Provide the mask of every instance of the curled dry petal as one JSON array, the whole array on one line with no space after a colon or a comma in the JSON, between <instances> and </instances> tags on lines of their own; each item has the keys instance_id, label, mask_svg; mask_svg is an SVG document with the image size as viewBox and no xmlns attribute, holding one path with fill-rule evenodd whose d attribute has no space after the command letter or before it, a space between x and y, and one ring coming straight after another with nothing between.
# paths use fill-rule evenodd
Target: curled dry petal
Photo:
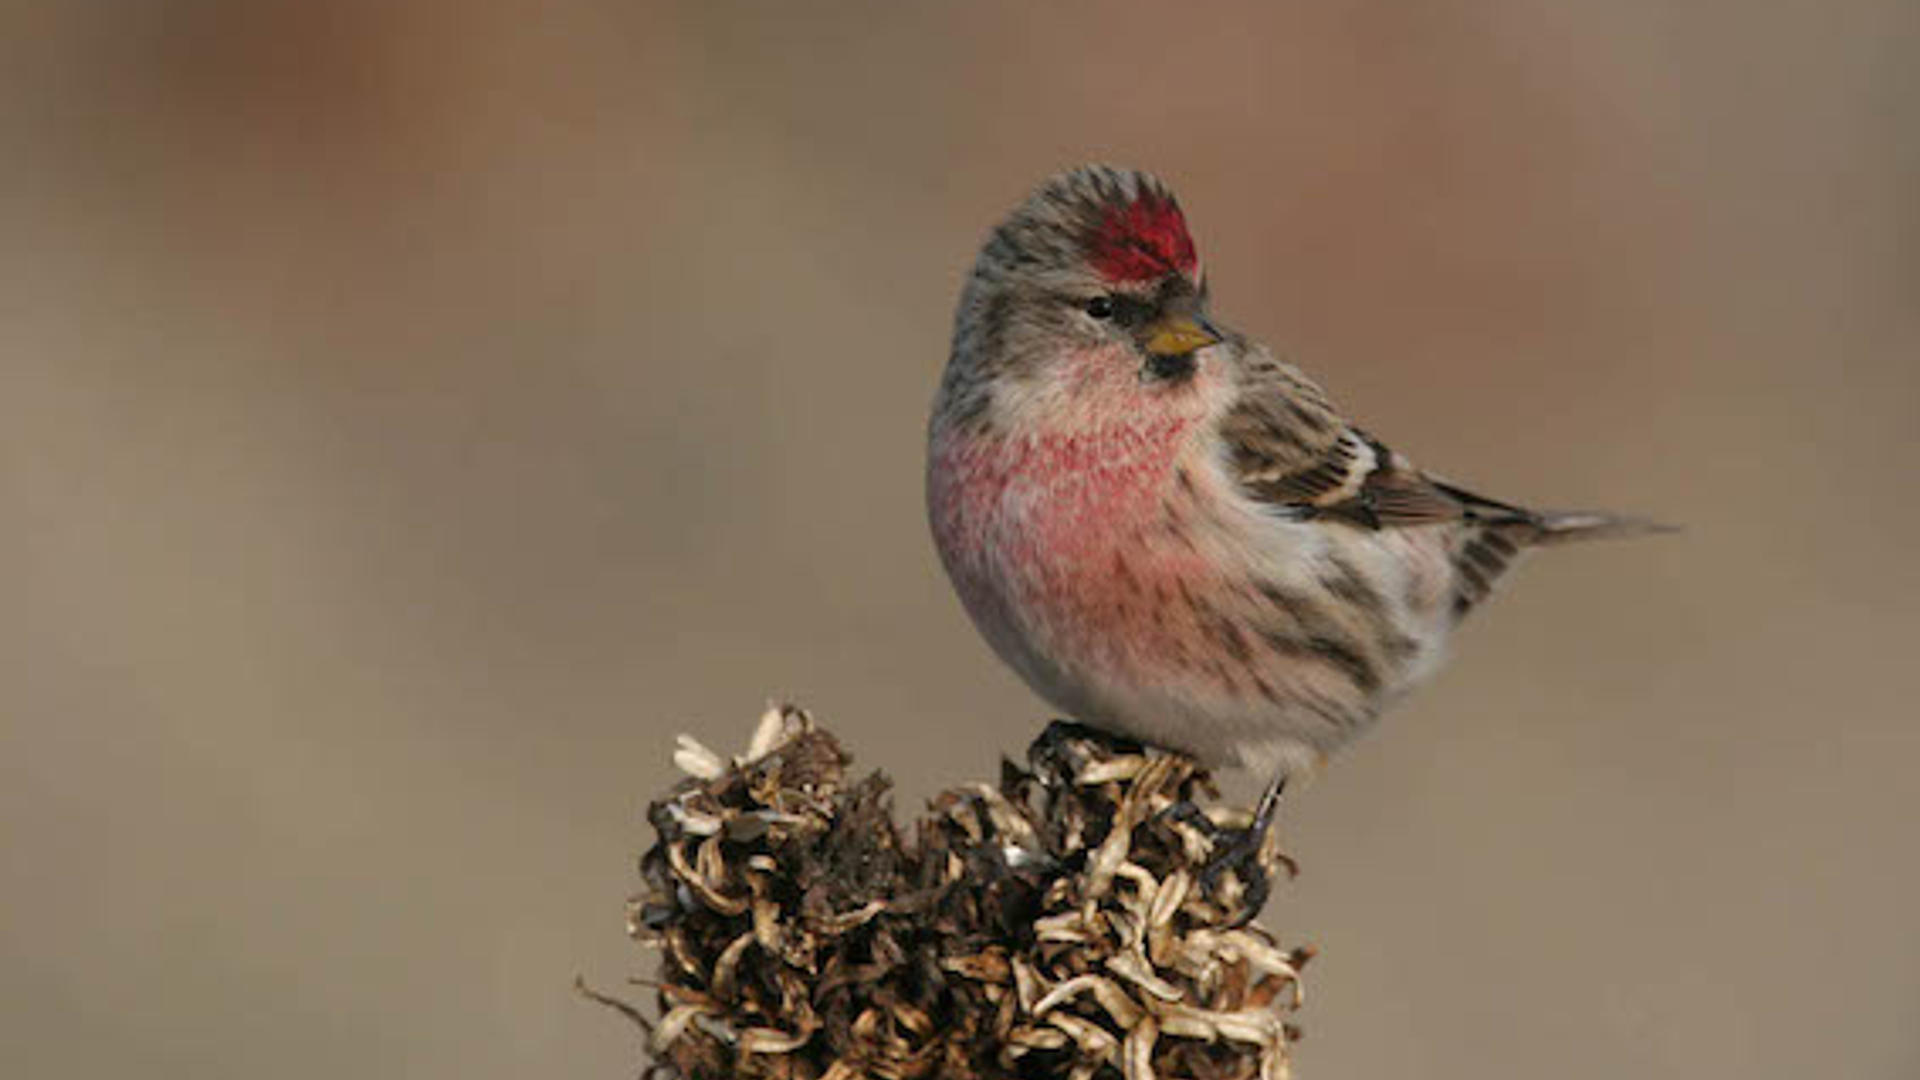
<instances>
[{"instance_id":1,"label":"curled dry petal","mask_svg":"<svg viewBox=\"0 0 1920 1080\"><path fill-rule=\"evenodd\" d=\"M1059 1029L1051 1026L1046 1027L1029 1025L1017 1028L1011 1033L1008 1041L1015 1049L1016 1054L1036 1050L1055 1050L1063 1048L1071 1042L1071 1037Z\"/></svg>"},{"instance_id":2,"label":"curled dry petal","mask_svg":"<svg viewBox=\"0 0 1920 1080\"><path fill-rule=\"evenodd\" d=\"M1087 865L1085 894L1089 901L1097 901L1107 894L1113 879L1127 859L1133 838L1132 823L1123 818L1111 829L1107 838L1094 853Z\"/></svg>"},{"instance_id":3,"label":"curled dry petal","mask_svg":"<svg viewBox=\"0 0 1920 1080\"><path fill-rule=\"evenodd\" d=\"M721 1000L730 1000L733 996L735 978L739 964L747 949L756 942L752 933L743 933L733 940L721 953L715 962L711 978L713 996Z\"/></svg>"},{"instance_id":4,"label":"curled dry petal","mask_svg":"<svg viewBox=\"0 0 1920 1080\"><path fill-rule=\"evenodd\" d=\"M784 1054L803 1046L811 1037L811 1033L794 1034L768 1028L752 1028L739 1033L737 1044L741 1054Z\"/></svg>"},{"instance_id":5,"label":"curled dry petal","mask_svg":"<svg viewBox=\"0 0 1920 1080\"><path fill-rule=\"evenodd\" d=\"M744 765L755 763L776 750L790 737L787 708L777 703L770 703L760 719L745 751L738 763Z\"/></svg>"},{"instance_id":6,"label":"curled dry petal","mask_svg":"<svg viewBox=\"0 0 1920 1080\"><path fill-rule=\"evenodd\" d=\"M1107 1061L1113 1058L1120 1044L1115 1037L1098 1024L1072 1015L1063 1013L1050 1017L1049 1022L1067 1034L1079 1047L1086 1056L1097 1061Z\"/></svg>"},{"instance_id":7,"label":"curled dry petal","mask_svg":"<svg viewBox=\"0 0 1920 1080\"><path fill-rule=\"evenodd\" d=\"M1139 951L1126 951L1108 958L1106 962L1108 969L1139 987L1148 994L1163 1001L1180 1001L1184 993L1179 987L1155 974L1151 965Z\"/></svg>"},{"instance_id":8,"label":"curled dry petal","mask_svg":"<svg viewBox=\"0 0 1920 1080\"><path fill-rule=\"evenodd\" d=\"M1152 1055L1158 1035L1158 1024L1152 1016L1146 1016L1127 1035L1123 1051L1124 1071L1125 1080L1155 1080L1156 1075L1152 1066Z\"/></svg>"},{"instance_id":9,"label":"curled dry petal","mask_svg":"<svg viewBox=\"0 0 1920 1080\"><path fill-rule=\"evenodd\" d=\"M873 900L853 910L829 916L819 922L818 931L831 936L840 935L865 924L885 910L887 904L881 900Z\"/></svg>"},{"instance_id":10,"label":"curled dry petal","mask_svg":"<svg viewBox=\"0 0 1920 1080\"><path fill-rule=\"evenodd\" d=\"M1209 1010L1175 1003L1156 1006L1155 1013L1164 1031L1174 1033L1176 1029L1201 1033L1189 1036L1199 1038L1222 1038L1238 1042L1266 1045L1276 1043L1283 1038L1280 1021L1273 1013L1257 1010L1246 1010L1231 1012Z\"/></svg>"},{"instance_id":11,"label":"curled dry petal","mask_svg":"<svg viewBox=\"0 0 1920 1080\"><path fill-rule=\"evenodd\" d=\"M727 767L723 759L689 735L681 734L678 738L678 745L673 755L674 764L682 771L698 779L709 781L717 779L725 773Z\"/></svg>"},{"instance_id":12,"label":"curled dry petal","mask_svg":"<svg viewBox=\"0 0 1920 1080\"><path fill-rule=\"evenodd\" d=\"M1177 870L1160 883L1154 893L1148 916L1149 924L1156 927L1169 926L1185 901L1192 882L1192 876L1185 869Z\"/></svg>"},{"instance_id":13,"label":"curled dry petal","mask_svg":"<svg viewBox=\"0 0 1920 1080\"><path fill-rule=\"evenodd\" d=\"M968 956L948 957L941 960L941 967L945 970L981 983L992 984L1006 984L1013 979L1013 967L1002 953L995 952L985 952Z\"/></svg>"},{"instance_id":14,"label":"curled dry petal","mask_svg":"<svg viewBox=\"0 0 1920 1080\"><path fill-rule=\"evenodd\" d=\"M1131 779L1138 775L1146 763L1146 758L1139 755L1125 755L1089 765L1074 778L1075 783L1082 786L1090 786Z\"/></svg>"},{"instance_id":15,"label":"curled dry petal","mask_svg":"<svg viewBox=\"0 0 1920 1080\"><path fill-rule=\"evenodd\" d=\"M715 1012L710 1007L703 1005L681 1005L670 1010L658 1021L651 1040L656 1053L677 1041L687 1029L699 1016Z\"/></svg>"},{"instance_id":16,"label":"curled dry petal","mask_svg":"<svg viewBox=\"0 0 1920 1080\"><path fill-rule=\"evenodd\" d=\"M666 846L667 859L677 877L689 889L709 908L726 915L737 915L747 911L747 900L723 894L697 869L686 860L683 844L675 843Z\"/></svg>"},{"instance_id":17,"label":"curled dry petal","mask_svg":"<svg viewBox=\"0 0 1920 1080\"><path fill-rule=\"evenodd\" d=\"M719 833L726 824L720 819L690 806L675 804L669 807L669 813L682 831L688 834L698 836L709 836Z\"/></svg>"},{"instance_id":18,"label":"curled dry petal","mask_svg":"<svg viewBox=\"0 0 1920 1080\"><path fill-rule=\"evenodd\" d=\"M1016 959L1011 962L1015 976L1017 998L1021 1012L1031 1015L1037 1014L1037 1004L1048 991L1045 983L1028 962L1022 959Z\"/></svg>"},{"instance_id":19,"label":"curled dry petal","mask_svg":"<svg viewBox=\"0 0 1920 1080\"><path fill-rule=\"evenodd\" d=\"M1091 995L1121 1028L1130 1028L1139 1020L1142 1010L1138 1004L1109 979L1098 975L1089 974L1074 977L1059 984L1029 1010L1036 1016L1046 1016L1064 1003L1084 994Z\"/></svg>"},{"instance_id":20,"label":"curled dry petal","mask_svg":"<svg viewBox=\"0 0 1920 1080\"><path fill-rule=\"evenodd\" d=\"M1075 910L1037 920L1033 925L1036 936L1042 941L1067 942L1084 942L1091 936L1085 914L1079 910Z\"/></svg>"},{"instance_id":21,"label":"curled dry petal","mask_svg":"<svg viewBox=\"0 0 1920 1080\"><path fill-rule=\"evenodd\" d=\"M1153 900L1159 889L1159 881L1151 872L1134 862L1127 862L1118 866L1115 877L1133 886L1132 890L1119 897L1119 902L1123 908L1144 922L1148 919Z\"/></svg>"}]
</instances>

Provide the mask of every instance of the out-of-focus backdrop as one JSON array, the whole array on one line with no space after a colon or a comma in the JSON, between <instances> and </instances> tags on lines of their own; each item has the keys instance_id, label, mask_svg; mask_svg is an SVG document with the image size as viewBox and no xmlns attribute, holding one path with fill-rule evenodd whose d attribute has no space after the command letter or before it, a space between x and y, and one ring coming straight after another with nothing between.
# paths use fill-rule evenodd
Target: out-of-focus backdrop
<instances>
[{"instance_id":1,"label":"out-of-focus backdrop","mask_svg":"<svg viewBox=\"0 0 1920 1080\"><path fill-rule=\"evenodd\" d=\"M1306 874L1274 903L1276 930L1317 944L1299 1063L1309 1077L1920 1076L1920 827L1916 535L1920 505L1920 9L1899 0L1284 5L1234 10L1084 5L160 2L15 5L0 19L0 866L0 1066L9 1076L621 1077L634 1071L633 1031L570 993L576 972L607 988L652 966L621 932L645 797L667 784L674 732L736 747L769 695L796 695L902 784L900 811L1023 746L1049 713L987 654L952 598L923 530L921 440L958 283L986 227L1049 171L1093 158L1153 168L1182 195L1226 321L1294 349L1357 417L1461 481L1516 500L1620 507L1686 523L1684 536L1537 558L1464 636L1456 665L1292 805L1285 827Z\"/></svg>"}]
</instances>

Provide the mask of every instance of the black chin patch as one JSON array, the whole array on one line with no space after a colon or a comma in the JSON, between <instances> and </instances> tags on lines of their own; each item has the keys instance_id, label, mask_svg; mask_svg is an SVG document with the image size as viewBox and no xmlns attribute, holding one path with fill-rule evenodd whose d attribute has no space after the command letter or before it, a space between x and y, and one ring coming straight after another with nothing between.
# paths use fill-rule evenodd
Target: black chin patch
<instances>
[{"instance_id":1,"label":"black chin patch","mask_svg":"<svg viewBox=\"0 0 1920 1080\"><path fill-rule=\"evenodd\" d=\"M1168 355L1154 354L1149 356L1144 370L1152 378L1160 381L1173 382L1183 381L1193 375L1197 365L1195 352Z\"/></svg>"}]
</instances>

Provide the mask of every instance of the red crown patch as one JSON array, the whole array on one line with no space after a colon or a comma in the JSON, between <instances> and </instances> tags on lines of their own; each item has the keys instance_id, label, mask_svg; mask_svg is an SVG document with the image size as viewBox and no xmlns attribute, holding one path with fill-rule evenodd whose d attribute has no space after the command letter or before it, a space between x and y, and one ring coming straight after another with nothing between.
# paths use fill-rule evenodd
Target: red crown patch
<instances>
[{"instance_id":1,"label":"red crown patch","mask_svg":"<svg viewBox=\"0 0 1920 1080\"><path fill-rule=\"evenodd\" d=\"M1181 212L1171 198L1148 191L1127 205L1109 208L1089 241L1089 259L1096 270L1111 282L1153 281L1174 272L1190 273L1197 264L1196 252Z\"/></svg>"}]
</instances>

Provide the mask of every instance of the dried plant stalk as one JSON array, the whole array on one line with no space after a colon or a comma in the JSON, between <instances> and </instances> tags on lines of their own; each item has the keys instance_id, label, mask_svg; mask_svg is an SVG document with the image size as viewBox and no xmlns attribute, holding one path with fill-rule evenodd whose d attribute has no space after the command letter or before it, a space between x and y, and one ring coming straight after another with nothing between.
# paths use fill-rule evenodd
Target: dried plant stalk
<instances>
[{"instance_id":1,"label":"dried plant stalk","mask_svg":"<svg viewBox=\"0 0 1920 1080\"><path fill-rule=\"evenodd\" d=\"M1057 723L1030 748L1027 768L1005 764L999 784L966 784L937 796L907 839L892 818L889 781L877 774L850 784L840 743L802 710L770 709L744 756L728 761L684 737L675 760L691 775L649 809L658 840L641 858L646 890L629 904L630 933L660 951L658 1018L647 1022L648 1076L706 1080L767 1077L782 1080L1189 1077L1205 1080L1287 1077L1295 1028L1282 1019L1299 1007L1306 949L1283 950L1249 921L1264 893L1249 880L1288 862L1264 844L1249 862L1223 858L1249 815L1196 803L1217 797L1203 771L1184 758Z\"/></svg>"}]
</instances>

